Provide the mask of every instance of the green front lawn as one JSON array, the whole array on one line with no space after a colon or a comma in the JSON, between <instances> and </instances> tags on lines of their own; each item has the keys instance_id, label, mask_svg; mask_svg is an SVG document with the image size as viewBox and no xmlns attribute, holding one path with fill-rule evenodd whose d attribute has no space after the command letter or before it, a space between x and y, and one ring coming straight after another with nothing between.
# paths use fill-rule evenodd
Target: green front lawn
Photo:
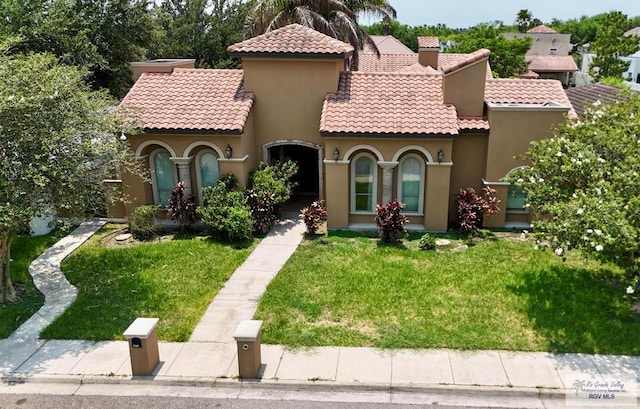
<instances>
[{"instance_id":1,"label":"green front lawn","mask_svg":"<svg viewBox=\"0 0 640 409\"><path fill-rule=\"evenodd\" d=\"M627 354L640 354L640 318L629 314L630 302L623 298L627 284L617 269L584 260L577 254L570 254L566 263L549 251L535 250L531 242L486 239L462 251L424 251L417 249L417 235L400 247L381 245L378 240L338 231L328 236L305 241L270 285L259 306L256 318L265 321L262 336L264 342L301 346L335 345L346 346L374 346L386 348L429 348L486 349ZM463 243L454 239L452 248Z\"/></svg>"},{"instance_id":2,"label":"green front lawn","mask_svg":"<svg viewBox=\"0 0 640 409\"><path fill-rule=\"evenodd\" d=\"M78 298L70 308L40 335L44 339L80 339L99 340L122 339L122 334L136 317L159 317L158 335L161 340L179 342L188 340L189 336L218 291L239 265L247 258L257 241L244 246L235 246L217 242L205 237L191 236L183 238L175 237L165 240L128 246L106 247L107 235L121 228L117 225L107 225L63 262L62 269L70 282L80 289Z\"/></svg>"},{"instance_id":3,"label":"green front lawn","mask_svg":"<svg viewBox=\"0 0 640 409\"><path fill-rule=\"evenodd\" d=\"M44 304L44 297L36 288L28 271L28 267L37 257L63 237L68 232L57 230L48 235L36 237L17 237L12 241L10 270L12 281L20 299L17 303L0 304L0 338L5 338L9 336Z\"/></svg>"}]
</instances>

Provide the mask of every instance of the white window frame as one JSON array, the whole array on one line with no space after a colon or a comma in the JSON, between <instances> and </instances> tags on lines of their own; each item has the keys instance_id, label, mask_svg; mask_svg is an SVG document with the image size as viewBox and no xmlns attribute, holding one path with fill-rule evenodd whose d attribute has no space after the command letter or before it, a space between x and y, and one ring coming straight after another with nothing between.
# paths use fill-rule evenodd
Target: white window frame
<instances>
[{"instance_id":1,"label":"white window frame","mask_svg":"<svg viewBox=\"0 0 640 409\"><path fill-rule=\"evenodd\" d=\"M359 153L353 157L350 165L351 169L350 193L351 203L350 205L351 213L358 214L375 214L375 207L377 203L378 185L378 176L377 161L375 157L368 153ZM358 159L362 158L363 156L371 160L372 164L373 177L372 196L372 200L371 209L367 210L356 210L356 164Z\"/></svg>"},{"instance_id":2,"label":"white window frame","mask_svg":"<svg viewBox=\"0 0 640 409\"><path fill-rule=\"evenodd\" d=\"M507 199L505 203L504 202L505 209L505 213L508 214L526 214L530 213L530 209L528 207L524 207L520 209L512 208L510 208L506 205L508 205L509 195L509 191L512 185L512 184L509 183L507 189ZM515 170L523 168L524 167L518 167L513 169L507 173L506 178L508 178ZM526 198L526 194L525 192L525 196Z\"/></svg>"},{"instance_id":3,"label":"white window frame","mask_svg":"<svg viewBox=\"0 0 640 409\"><path fill-rule=\"evenodd\" d=\"M196 155L195 159L196 175L197 190L198 196L200 199L202 196L203 182L201 169L200 162L202 156L208 153L212 154L216 157L218 168L218 180L220 176L220 162L219 164L220 158L217 152L212 149L204 149L199 151Z\"/></svg>"},{"instance_id":4,"label":"white window frame","mask_svg":"<svg viewBox=\"0 0 640 409\"><path fill-rule=\"evenodd\" d=\"M166 153L171 160L171 153L164 148L158 148L151 152L149 156L149 167L151 176L154 204L158 205L162 205L160 199L158 190L156 173L155 164L155 159L158 154L162 153ZM174 187L178 180L178 176L177 167L174 163L172 166L174 178Z\"/></svg>"},{"instance_id":5,"label":"white window frame","mask_svg":"<svg viewBox=\"0 0 640 409\"><path fill-rule=\"evenodd\" d=\"M407 214L420 215L424 215L424 205L425 183L425 160L417 154L411 153L403 156L399 163L398 170L397 180L398 200L402 201L403 196L402 191L402 184L403 166L405 161L410 158L416 158L420 164L420 186L418 202L418 211L409 211L403 210L403 212Z\"/></svg>"}]
</instances>

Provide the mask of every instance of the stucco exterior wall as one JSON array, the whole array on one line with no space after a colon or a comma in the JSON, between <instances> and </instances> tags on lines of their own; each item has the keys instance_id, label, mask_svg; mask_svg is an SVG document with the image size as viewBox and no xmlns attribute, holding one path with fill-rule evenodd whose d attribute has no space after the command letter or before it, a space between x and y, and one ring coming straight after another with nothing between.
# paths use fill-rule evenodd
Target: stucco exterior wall
<instances>
[{"instance_id":1,"label":"stucco exterior wall","mask_svg":"<svg viewBox=\"0 0 640 409\"><path fill-rule=\"evenodd\" d=\"M491 130L488 142L486 180L490 182L500 181L513 169L527 164L522 160L515 157L524 154L532 141L538 140L550 137L552 126L564 120L565 115L568 109L547 110L534 108L525 108L505 110L496 110L489 107L488 116L491 126Z\"/></svg>"},{"instance_id":2,"label":"stucco exterior wall","mask_svg":"<svg viewBox=\"0 0 640 409\"><path fill-rule=\"evenodd\" d=\"M255 133L254 154L262 159L262 147L267 143L280 140L303 140L319 145L324 144L318 131L324 98L327 94L337 92L340 73L343 66L343 60L329 59L325 60L267 59L252 59L244 58L243 65L246 91L255 93L256 99L252 108Z\"/></svg>"},{"instance_id":3,"label":"stucco exterior wall","mask_svg":"<svg viewBox=\"0 0 640 409\"><path fill-rule=\"evenodd\" d=\"M470 187L480 192L483 186L481 179L485 177L487 162L488 134L463 134L456 136L453 142L452 151L453 166L451 173L451 185L449 199L449 221L455 221L456 217L454 204L456 195L460 189Z\"/></svg>"},{"instance_id":4,"label":"stucco exterior wall","mask_svg":"<svg viewBox=\"0 0 640 409\"><path fill-rule=\"evenodd\" d=\"M572 48L570 41L571 35L569 34L553 33L507 33L503 35L508 39L529 37L532 38L532 44L530 49L527 53L527 55L568 55Z\"/></svg>"},{"instance_id":5,"label":"stucco exterior wall","mask_svg":"<svg viewBox=\"0 0 640 409\"><path fill-rule=\"evenodd\" d=\"M484 103L484 94L486 79L487 62L485 60L444 76L443 86L445 103L455 105L457 110L458 116L468 116L475 117L483 115Z\"/></svg>"}]
</instances>

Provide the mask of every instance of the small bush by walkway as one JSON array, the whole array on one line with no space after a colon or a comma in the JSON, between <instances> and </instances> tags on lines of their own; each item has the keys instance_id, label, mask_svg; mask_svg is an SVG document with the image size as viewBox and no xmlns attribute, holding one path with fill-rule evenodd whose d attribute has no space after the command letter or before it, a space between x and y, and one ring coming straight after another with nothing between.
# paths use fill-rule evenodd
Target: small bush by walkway
<instances>
[{"instance_id":1,"label":"small bush by walkway","mask_svg":"<svg viewBox=\"0 0 640 409\"><path fill-rule=\"evenodd\" d=\"M487 349L624 354L640 354L640 318L629 313L629 302L623 299L626 285L619 270L585 260L576 254L569 254L566 263L549 251L535 250L532 242L487 238L464 250L462 241L454 239L446 250L432 251L419 250L419 235L415 235L401 246L383 245L376 239L345 232L336 232L304 242L270 285L259 306L256 318L264 320L263 342L300 346L336 345L341 346L375 346L389 348L430 348Z\"/></svg>"},{"instance_id":2,"label":"small bush by walkway","mask_svg":"<svg viewBox=\"0 0 640 409\"><path fill-rule=\"evenodd\" d=\"M68 231L57 230L47 235L36 237L18 237L14 239L11 248L11 260L10 268L12 281L18 293L19 299L17 303L0 304L0 338L7 338L21 325L44 305L44 297L36 288L28 271L29 264L48 248L54 244L68 233Z\"/></svg>"},{"instance_id":3,"label":"small bush by walkway","mask_svg":"<svg viewBox=\"0 0 640 409\"><path fill-rule=\"evenodd\" d=\"M178 342L187 341L193 329L218 291L235 270L249 255L256 241L243 246L235 246L217 242L205 237L196 236L168 237L148 243L142 243L131 246L122 245L106 246L107 237L123 227L119 225L107 225L92 238L63 262L61 267L67 278L79 291L78 298L70 308L40 335L44 339L78 339L99 340L122 339L122 333L136 317L159 317L158 335L161 340Z\"/></svg>"}]
</instances>

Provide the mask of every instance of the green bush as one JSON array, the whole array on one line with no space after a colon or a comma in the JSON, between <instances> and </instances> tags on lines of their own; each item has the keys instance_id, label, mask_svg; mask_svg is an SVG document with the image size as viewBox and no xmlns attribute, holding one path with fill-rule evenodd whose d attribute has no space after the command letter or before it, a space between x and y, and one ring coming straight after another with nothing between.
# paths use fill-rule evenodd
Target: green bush
<instances>
[{"instance_id":1,"label":"green bush","mask_svg":"<svg viewBox=\"0 0 640 409\"><path fill-rule=\"evenodd\" d=\"M419 248L423 250L432 250L436 248L436 240L433 236L428 233L426 233L420 238L419 243Z\"/></svg>"},{"instance_id":2,"label":"green bush","mask_svg":"<svg viewBox=\"0 0 640 409\"><path fill-rule=\"evenodd\" d=\"M237 190L237 185L226 183L231 179L225 178L220 180L212 187L204 187L203 194L202 206L198 207L197 211L201 218L202 222L211 228L215 234L228 241L244 241L250 239L252 235L253 222L250 209L244 192Z\"/></svg>"},{"instance_id":3,"label":"green bush","mask_svg":"<svg viewBox=\"0 0 640 409\"><path fill-rule=\"evenodd\" d=\"M271 165L261 163L256 171L252 172L249 182L250 189L247 192L249 203L254 224L253 229L256 234L266 234L278 219L281 205L291 197L292 190L295 185L292 179L296 175L298 168L296 163L289 160L287 161L278 161Z\"/></svg>"},{"instance_id":4,"label":"green bush","mask_svg":"<svg viewBox=\"0 0 640 409\"><path fill-rule=\"evenodd\" d=\"M138 240L148 240L152 238L156 235L156 229L154 221L154 217L155 213L158 208L156 205L144 205L136 208L133 213L131 223L130 221L129 229L134 238Z\"/></svg>"}]
</instances>

